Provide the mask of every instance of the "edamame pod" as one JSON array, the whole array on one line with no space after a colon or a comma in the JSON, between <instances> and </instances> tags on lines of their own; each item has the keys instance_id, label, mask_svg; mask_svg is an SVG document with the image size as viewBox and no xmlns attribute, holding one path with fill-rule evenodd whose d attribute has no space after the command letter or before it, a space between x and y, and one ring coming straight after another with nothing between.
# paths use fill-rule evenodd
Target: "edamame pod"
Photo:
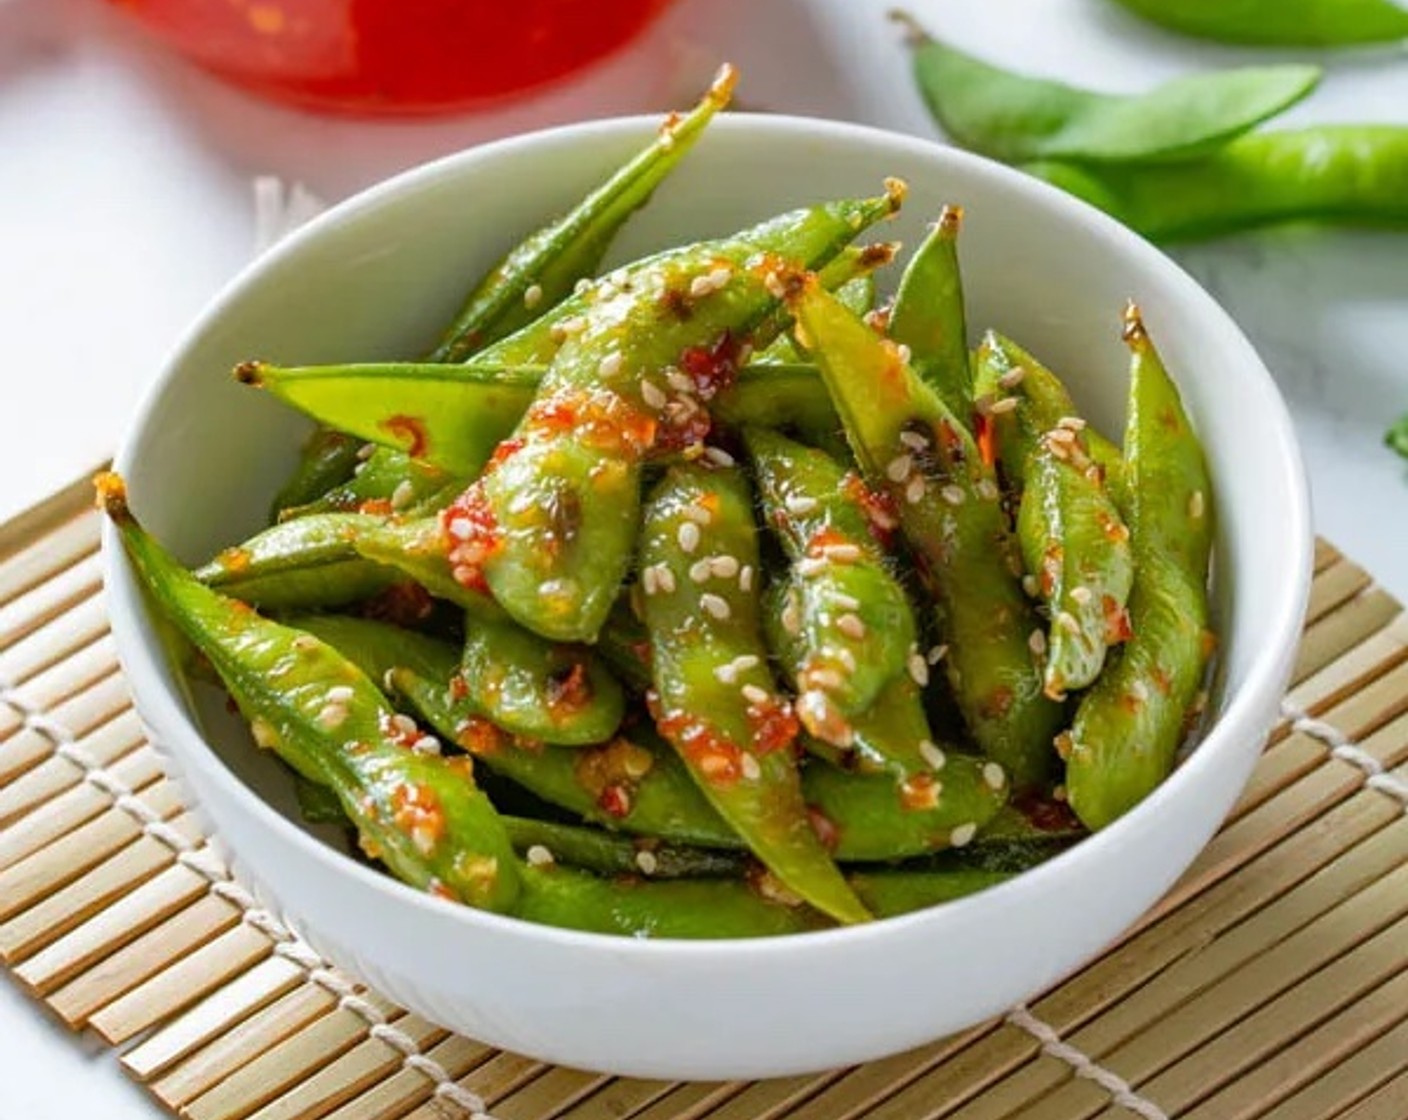
<instances>
[{"instance_id":1,"label":"edamame pod","mask_svg":"<svg viewBox=\"0 0 1408 1120\"><path fill-rule=\"evenodd\" d=\"M1072 730L1060 742L1066 761L1069 803L1086 827L1099 830L1141 801L1168 776L1192 715L1213 645L1208 625L1207 580L1213 521L1212 491L1202 451L1184 411L1179 394L1149 338L1137 308L1129 306L1123 335L1132 352L1130 400L1125 438L1125 496L1135 571L1130 611L1133 634L1079 705Z\"/></svg>"},{"instance_id":2,"label":"edamame pod","mask_svg":"<svg viewBox=\"0 0 1408 1120\"><path fill-rule=\"evenodd\" d=\"M1393 41L1408 38L1408 10L1390 0L1179 0L1174 4L1161 0L1115 0L1125 8L1165 28L1186 35L1228 43L1275 46L1332 46Z\"/></svg>"},{"instance_id":3,"label":"edamame pod","mask_svg":"<svg viewBox=\"0 0 1408 1120\"><path fill-rule=\"evenodd\" d=\"M280 521L321 513L336 512L360 512L409 516L438 508L442 497L447 501L462 490L468 479L412 458L403 451L367 443L358 452L362 458L350 479L333 487L312 502L281 510Z\"/></svg>"},{"instance_id":4,"label":"edamame pod","mask_svg":"<svg viewBox=\"0 0 1408 1120\"><path fill-rule=\"evenodd\" d=\"M277 520L283 510L304 505L316 500L319 496L350 478L358 462L357 455L362 442L349 434L320 425L310 432L301 449L295 469L274 497L270 511L270 520Z\"/></svg>"},{"instance_id":5,"label":"edamame pod","mask_svg":"<svg viewBox=\"0 0 1408 1120\"><path fill-rule=\"evenodd\" d=\"M469 762L438 757L439 743L389 706L374 683L350 661L316 637L263 619L246 605L210 590L183 569L141 528L129 511L122 479L108 473L97 478L99 500L121 534L123 545L139 578L161 609L210 662L251 727L256 745L273 750L303 777L332 787L357 830L363 847L410 885L484 909L513 910L519 891L516 859L496 812L474 783Z\"/></svg>"},{"instance_id":6,"label":"edamame pod","mask_svg":"<svg viewBox=\"0 0 1408 1120\"><path fill-rule=\"evenodd\" d=\"M843 922L865 921L869 916L851 893L808 820L792 749L799 725L768 671L760 628L757 543L747 482L735 468L672 467L651 494L642 525L639 565L645 623L652 640L654 690L649 699L658 729L679 754L707 798L770 870L789 888L822 911Z\"/></svg>"},{"instance_id":7,"label":"edamame pod","mask_svg":"<svg viewBox=\"0 0 1408 1120\"><path fill-rule=\"evenodd\" d=\"M608 876L638 876L651 880L744 877L756 864L745 853L685 846L626 836L594 828L505 815L504 825L517 852L531 864L540 867L554 862Z\"/></svg>"},{"instance_id":8,"label":"edamame pod","mask_svg":"<svg viewBox=\"0 0 1408 1120\"><path fill-rule=\"evenodd\" d=\"M963 212L961 207L945 205L928 236L915 251L904 271L889 318L888 335L897 344L909 347L909 364L943 401L953 415L965 419L970 413L972 405L972 377L967 345L965 311L957 247Z\"/></svg>"}]
</instances>

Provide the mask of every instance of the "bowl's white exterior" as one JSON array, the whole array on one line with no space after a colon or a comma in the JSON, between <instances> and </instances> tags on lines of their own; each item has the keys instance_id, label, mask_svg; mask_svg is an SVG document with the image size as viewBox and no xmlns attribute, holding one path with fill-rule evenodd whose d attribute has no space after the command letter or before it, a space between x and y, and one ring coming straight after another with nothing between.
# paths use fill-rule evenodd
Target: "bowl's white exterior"
<instances>
[{"instance_id":1,"label":"bowl's white exterior","mask_svg":"<svg viewBox=\"0 0 1408 1120\"><path fill-rule=\"evenodd\" d=\"M1218 498L1217 597L1223 643L1212 730L1185 766L1132 814L1062 856L1006 885L944 907L867 926L771 941L651 943L552 930L449 905L356 864L308 834L287 810L286 782L255 760L237 726L202 711L199 724L164 660L127 565L108 532L107 573L114 634L142 716L244 871L323 954L406 1006L464 1034L561 1064L649 1077L726 1078L793 1074L883 1056L978 1022L1052 984L1110 943L1178 877L1216 828L1250 773L1289 672L1309 582L1310 538L1304 477L1287 415L1267 372L1235 325L1193 281L1159 252L1088 207L994 164L925 141L842 124L756 115L720 119L698 149L620 238L614 257L727 230L820 198L877 191L882 175L903 175L913 188L902 219L876 235L916 242L942 202L959 201L968 212L962 245L971 324L1004 329L1068 376L1085 411L1106 430L1119 432L1127 372L1117 321L1125 298L1137 297L1208 448ZM336 208L248 269L195 325L148 396L119 458L140 516L186 560L195 560L253 530L291 462L304 422L262 395L234 385L226 371L253 355L294 363L415 355L450 317L467 282L545 215L559 212L640 143L656 122L637 118L570 127L478 148L405 174Z\"/></svg>"}]
</instances>

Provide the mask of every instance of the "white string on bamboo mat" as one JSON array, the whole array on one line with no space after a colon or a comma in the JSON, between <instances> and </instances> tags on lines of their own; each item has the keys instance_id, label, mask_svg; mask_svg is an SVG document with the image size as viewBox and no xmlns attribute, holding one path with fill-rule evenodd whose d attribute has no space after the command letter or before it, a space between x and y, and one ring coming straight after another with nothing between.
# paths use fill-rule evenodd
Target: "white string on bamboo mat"
<instances>
[{"instance_id":1,"label":"white string on bamboo mat","mask_svg":"<svg viewBox=\"0 0 1408 1120\"><path fill-rule=\"evenodd\" d=\"M1007 1022L1032 1036L1039 1042L1044 1053L1070 1067L1076 1076L1094 1082L1107 1092L1114 1103L1147 1120L1169 1120L1167 1113L1156 1104L1134 1092L1128 1082L1117 1074L1099 1065L1082 1051L1064 1041L1050 1025L1035 1017L1025 1005L1019 1004L1006 1015Z\"/></svg>"},{"instance_id":2,"label":"white string on bamboo mat","mask_svg":"<svg viewBox=\"0 0 1408 1120\"><path fill-rule=\"evenodd\" d=\"M1408 783L1392 774L1374 757L1332 725L1311 715L1288 701L1282 701L1281 713L1290 723L1293 730L1310 736L1329 748L1332 756L1361 770L1365 775L1365 785L1397 800L1408 814Z\"/></svg>"},{"instance_id":3,"label":"white string on bamboo mat","mask_svg":"<svg viewBox=\"0 0 1408 1120\"><path fill-rule=\"evenodd\" d=\"M82 772L83 780L110 797L115 807L134 818L143 832L175 852L176 861L205 878L209 891L239 909L242 921L271 938L274 953L302 968L307 980L337 997L338 1007L353 1013L368 1024L370 1034L400 1053L402 1066L417 1071L433 1083L435 1095L456 1104L474 1120L493 1120L482 1098L457 1083L442 1066L424 1053L413 1038L388 1021L380 1009L361 995L356 985L340 974L270 911L259 906L255 897L232 877L227 866L204 841L194 842L164 820L123 781L100 764L69 729L26 700L14 685L0 678L0 701L16 710L25 726L50 741L56 755L76 765Z\"/></svg>"}]
</instances>

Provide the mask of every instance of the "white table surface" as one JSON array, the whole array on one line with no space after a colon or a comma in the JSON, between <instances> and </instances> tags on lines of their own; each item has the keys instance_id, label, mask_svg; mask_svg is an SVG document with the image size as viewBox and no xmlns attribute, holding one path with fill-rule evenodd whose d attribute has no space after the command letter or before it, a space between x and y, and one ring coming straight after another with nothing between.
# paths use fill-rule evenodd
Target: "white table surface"
<instances>
[{"instance_id":1,"label":"white table surface","mask_svg":"<svg viewBox=\"0 0 1408 1120\"><path fill-rule=\"evenodd\" d=\"M686 104L720 59L732 59L743 71L742 100L750 107L855 120L924 135L937 135L912 87L898 34L883 17L888 0L684 0L643 41L579 80L497 111L428 123L363 123L312 117L262 104L215 82L153 46L93 0L0 0L0 335L4 340L0 521L83 473L114 449L133 406L190 318L249 258L254 232L250 178L272 173L333 201L417 162L492 138L567 121ZM1381 446L1382 429L1408 402L1408 235L1287 229L1178 250L1176 255L1236 317L1270 365L1295 415L1313 485L1318 529L1365 565L1396 595L1408 598L1408 467ZM912 0L909 7L953 42L1002 63L1109 89L1137 89L1163 77L1269 55L1189 43L1145 28L1101 0ZM6 978L0 984L0 1120L34 1120L85 1115L114 1120L153 1120L159 1111L96 1046L57 1027ZM1408 122L1408 53L1393 48L1337 55L1313 101L1294 110L1291 119Z\"/></svg>"}]
</instances>

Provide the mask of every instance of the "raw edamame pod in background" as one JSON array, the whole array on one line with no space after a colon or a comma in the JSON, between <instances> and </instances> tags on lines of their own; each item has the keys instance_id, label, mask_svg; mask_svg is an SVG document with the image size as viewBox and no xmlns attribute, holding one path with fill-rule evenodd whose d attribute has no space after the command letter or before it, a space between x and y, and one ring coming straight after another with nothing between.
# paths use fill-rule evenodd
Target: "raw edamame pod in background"
<instances>
[{"instance_id":1,"label":"raw edamame pod in background","mask_svg":"<svg viewBox=\"0 0 1408 1120\"><path fill-rule=\"evenodd\" d=\"M1292 64L1219 70L1170 80L1144 93L1125 95L1093 92L1057 81L1020 75L980 60L928 35L909 15L893 13L907 29L916 81L932 114L952 139L976 152L1010 163L1042 159L1062 159L1087 163L1125 163L1182 160L1212 151L1300 101L1316 87L1322 73L1318 67Z\"/></svg>"},{"instance_id":2,"label":"raw edamame pod in background","mask_svg":"<svg viewBox=\"0 0 1408 1120\"><path fill-rule=\"evenodd\" d=\"M1088 828L1101 829L1138 803L1167 777L1192 717L1214 643L1208 627L1207 583L1213 524L1213 497L1202 450L1188 420L1178 393L1148 335L1136 306L1126 312L1124 337L1132 352L1130 401L1125 438L1125 501L1135 568L1130 604L1132 635L1078 707L1073 727L1060 744L1067 763L1066 783L1071 807Z\"/></svg>"},{"instance_id":3,"label":"raw edamame pod in background","mask_svg":"<svg viewBox=\"0 0 1408 1120\"><path fill-rule=\"evenodd\" d=\"M1114 0L1124 8L1167 29L1189 36L1229 43L1271 46L1333 46L1394 41L1408 38L1408 9L1390 0L1175 0Z\"/></svg>"}]
</instances>

